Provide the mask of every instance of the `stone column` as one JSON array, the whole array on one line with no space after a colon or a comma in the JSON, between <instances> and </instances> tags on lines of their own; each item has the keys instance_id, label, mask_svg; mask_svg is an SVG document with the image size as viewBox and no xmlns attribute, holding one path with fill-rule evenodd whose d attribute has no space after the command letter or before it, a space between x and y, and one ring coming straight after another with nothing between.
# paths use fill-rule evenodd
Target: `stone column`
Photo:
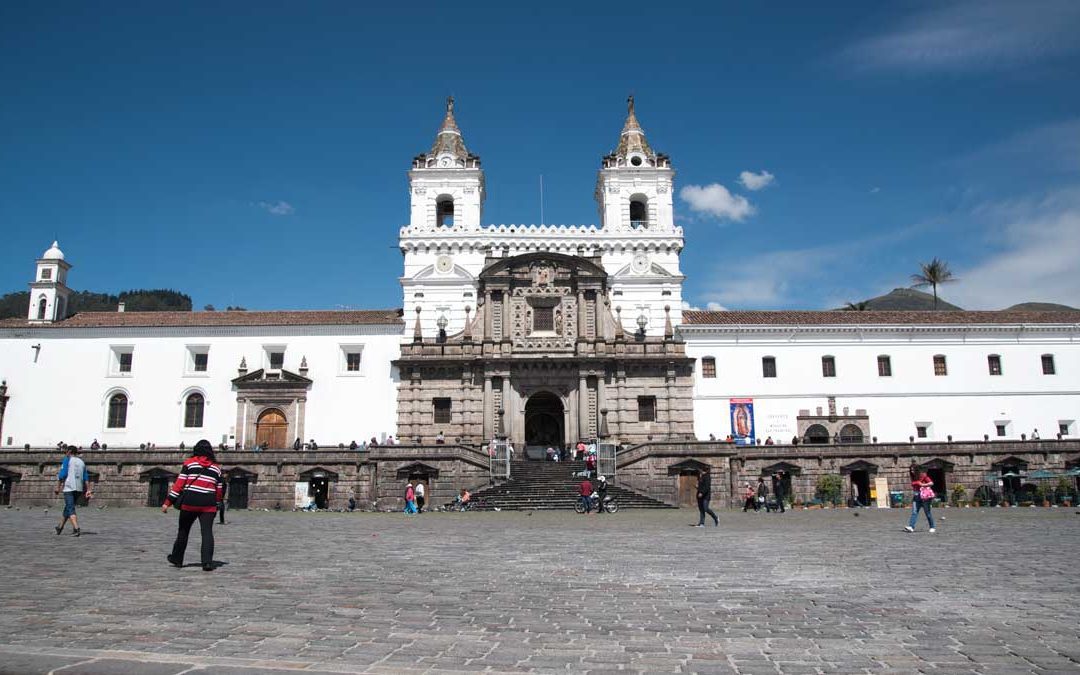
<instances>
[{"instance_id":1,"label":"stone column","mask_svg":"<svg viewBox=\"0 0 1080 675\"><path fill-rule=\"evenodd\" d=\"M497 411L493 411L492 376L488 373L484 373L484 379L482 429L482 441L485 442L493 438L496 432L496 425Z\"/></svg>"},{"instance_id":2,"label":"stone column","mask_svg":"<svg viewBox=\"0 0 1080 675\"><path fill-rule=\"evenodd\" d=\"M606 369L600 371L597 376L596 408L598 417L596 421L597 429L597 435L600 436L601 422L600 410L606 408L605 391L605 387Z\"/></svg>"},{"instance_id":3,"label":"stone column","mask_svg":"<svg viewBox=\"0 0 1080 675\"><path fill-rule=\"evenodd\" d=\"M583 338L587 337L587 313L585 305L585 294L584 290L579 288L577 291L577 313L578 317L577 324L577 334L574 338Z\"/></svg>"},{"instance_id":4,"label":"stone column","mask_svg":"<svg viewBox=\"0 0 1080 675\"><path fill-rule=\"evenodd\" d=\"M588 432L588 399L587 378L585 373L579 373L578 404L578 439L582 439L587 438Z\"/></svg>"},{"instance_id":5,"label":"stone column","mask_svg":"<svg viewBox=\"0 0 1080 675\"><path fill-rule=\"evenodd\" d=\"M502 331L501 340L508 340L512 334L511 317L511 299L509 289L505 289L502 293L503 298L502 303Z\"/></svg>"},{"instance_id":6,"label":"stone column","mask_svg":"<svg viewBox=\"0 0 1080 675\"><path fill-rule=\"evenodd\" d=\"M514 420L517 416L516 402L511 400L510 372L508 371L502 378L503 395L502 400L502 404L506 414L504 416L505 432L508 438L513 439Z\"/></svg>"}]
</instances>

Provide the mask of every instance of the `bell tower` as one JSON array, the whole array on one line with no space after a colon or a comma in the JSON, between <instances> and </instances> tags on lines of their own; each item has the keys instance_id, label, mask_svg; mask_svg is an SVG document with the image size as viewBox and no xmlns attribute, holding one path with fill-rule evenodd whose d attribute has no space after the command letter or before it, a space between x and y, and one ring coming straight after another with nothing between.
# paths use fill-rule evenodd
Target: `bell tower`
<instances>
[{"instance_id":1,"label":"bell tower","mask_svg":"<svg viewBox=\"0 0 1080 675\"><path fill-rule=\"evenodd\" d=\"M445 116L430 152L415 157L409 175L411 198L411 212L410 227L414 230L439 230L445 228L460 230L474 230L480 227L482 207L484 199L484 177L479 157L468 151L454 116L454 98L448 97Z\"/></svg>"},{"instance_id":2,"label":"bell tower","mask_svg":"<svg viewBox=\"0 0 1080 675\"><path fill-rule=\"evenodd\" d=\"M616 150L603 158L595 193L603 229L613 231L671 232L674 228L672 200L673 170L668 156L653 151L636 116L633 96L629 96L627 114Z\"/></svg>"},{"instance_id":3,"label":"bell tower","mask_svg":"<svg viewBox=\"0 0 1080 675\"><path fill-rule=\"evenodd\" d=\"M62 320L67 316L69 298L71 291L66 285L66 275L71 266L67 261L55 240L49 249L44 252L41 258L37 260L35 280L30 283L30 299L28 311L28 321L35 323L49 323Z\"/></svg>"}]
</instances>

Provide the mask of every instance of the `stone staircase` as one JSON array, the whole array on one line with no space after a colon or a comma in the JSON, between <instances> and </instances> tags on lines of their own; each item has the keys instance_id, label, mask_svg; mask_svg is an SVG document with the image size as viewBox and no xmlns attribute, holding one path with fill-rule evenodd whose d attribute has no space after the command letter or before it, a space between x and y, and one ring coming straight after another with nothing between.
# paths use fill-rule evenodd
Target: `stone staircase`
<instances>
[{"instance_id":1,"label":"stone staircase","mask_svg":"<svg viewBox=\"0 0 1080 675\"><path fill-rule=\"evenodd\" d=\"M583 478L572 474L585 471L585 462L557 462L518 460L511 463L511 479L495 486L475 491L474 497L483 499L487 504L488 509L498 508L502 510L573 510L578 498L578 488ZM644 508L653 509L676 508L628 489L610 485L607 496L617 499L620 509L633 509Z\"/></svg>"}]
</instances>

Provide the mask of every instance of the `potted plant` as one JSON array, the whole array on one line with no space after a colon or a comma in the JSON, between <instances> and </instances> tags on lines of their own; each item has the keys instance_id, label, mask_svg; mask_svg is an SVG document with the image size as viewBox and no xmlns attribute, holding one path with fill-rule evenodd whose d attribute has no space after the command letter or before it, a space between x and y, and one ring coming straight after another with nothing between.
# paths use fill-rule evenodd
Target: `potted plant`
<instances>
[{"instance_id":1,"label":"potted plant","mask_svg":"<svg viewBox=\"0 0 1080 675\"><path fill-rule=\"evenodd\" d=\"M841 502L842 490L842 481L840 475L831 474L827 474L819 477L816 486L816 493L818 498L822 501L823 505L828 504L836 505Z\"/></svg>"},{"instance_id":2,"label":"potted plant","mask_svg":"<svg viewBox=\"0 0 1080 675\"><path fill-rule=\"evenodd\" d=\"M951 506L960 506L963 501L966 494L966 490L964 486L960 484L956 484L953 488L951 495Z\"/></svg>"}]
</instances>

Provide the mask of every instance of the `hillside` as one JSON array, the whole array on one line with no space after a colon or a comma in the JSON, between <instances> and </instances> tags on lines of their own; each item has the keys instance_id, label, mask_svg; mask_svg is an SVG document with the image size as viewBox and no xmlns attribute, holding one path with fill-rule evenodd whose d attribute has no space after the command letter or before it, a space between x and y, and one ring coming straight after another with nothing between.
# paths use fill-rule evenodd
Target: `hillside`
<instances>
[{"instance_id":1,"label":"hillside","mask_svg":"<svg viewBox=\"0 0 1080 675\"><path fill-rule=\"evenodd\" d=\"M881 311L919 311L923 310L930 311L934 310L934 302L932 294L912 289L898 288L887 294L864 301L866 310ZM937 310L960 311L962 308L947 302L939 296Z\"/></svg>"},{"instance_id":2,"label":"hillside","mask_svg":"<svg viewBox=\"0 0 1080 675\"><path fill-rule=\"evenodd\" d=\"M192 311L192 302L190 297L176 291L164 289L137 289L122 292L118 295L85 291L73 292L70 297L68 314L91 311L116 311L119 302L124 301L126 311ZM21 291L0 296L0 319L27 316L30 295L28 291Z\"/></svg>"}]
</instances>

